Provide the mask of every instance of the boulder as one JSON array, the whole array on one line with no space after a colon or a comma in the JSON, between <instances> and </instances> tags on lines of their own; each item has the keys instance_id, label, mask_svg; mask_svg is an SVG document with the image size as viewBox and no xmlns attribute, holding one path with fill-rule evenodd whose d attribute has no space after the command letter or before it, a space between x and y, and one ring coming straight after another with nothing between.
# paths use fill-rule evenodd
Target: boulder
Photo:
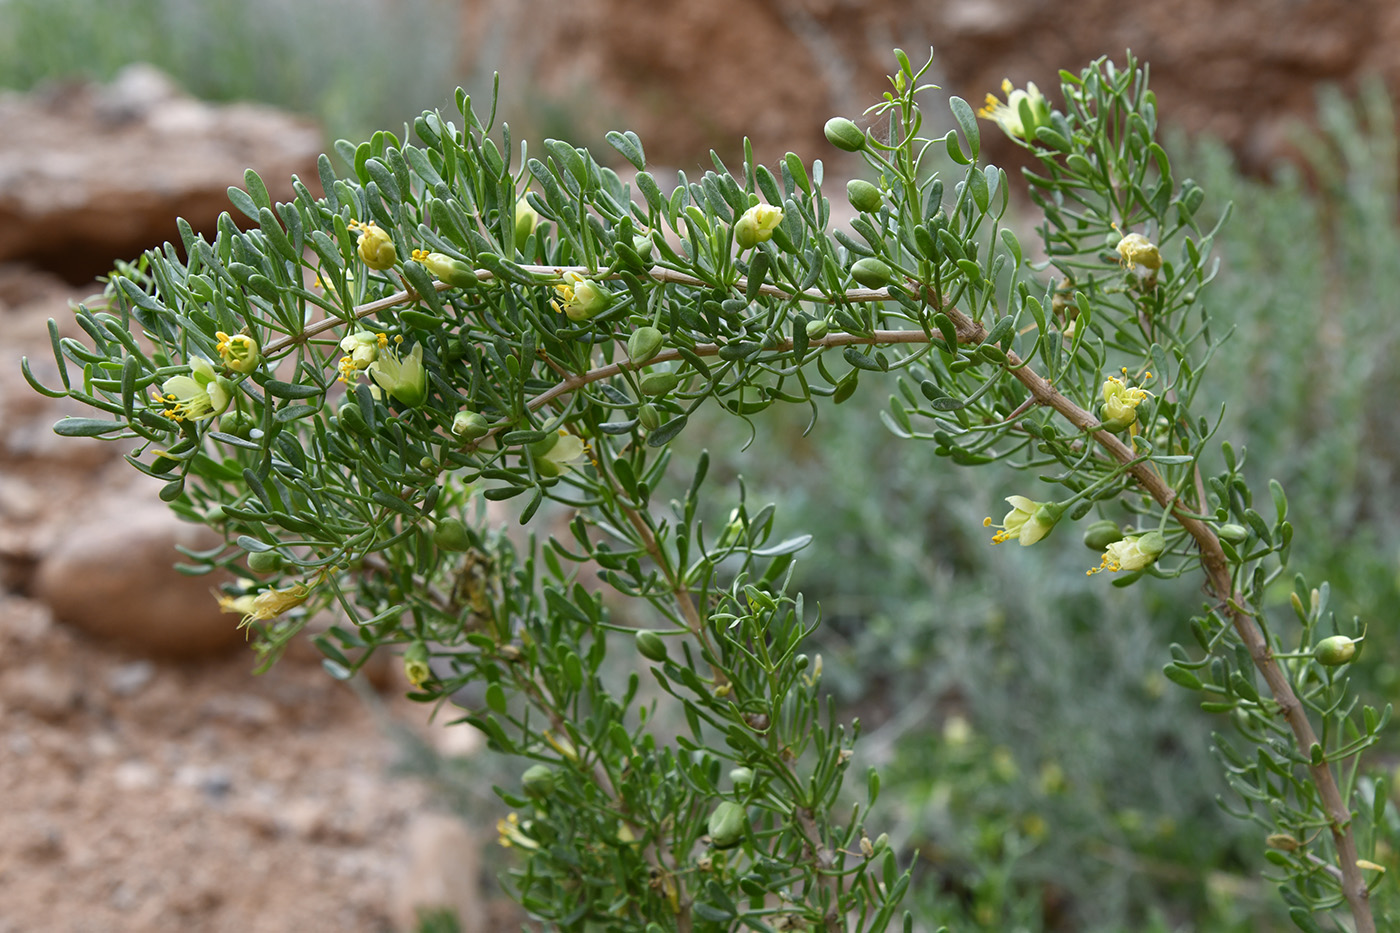
<instances>
[{"instance_id":1,"label":"boulder","mask_svg":"<svg viewBox=\"0 0 1400 933\"><path fill-rule=\"evenodd\" d=\"M221 612L213 591L218 581L208 576L192 577L177 573L172 565L180 559L176 544L191 548L209 547L218 540L211 530L180 521L154 494L153 488L140 488L107 494L86 514L71 515L58 528L52 546L40 559L32 581L33 597L48 605L56 618L90 634L116 641L146 656L189 658L222 652L245 642L236 616Z\"/></svg>"},{"instance_id":2,"label":"boulder","mask_svg":"<svg viewBox=\"0 0 1400 933\"><path fill-rule=\"evenodd\" d=\"M151 66L137 63L122 70L109 86L80 83L51 84L28 93L0 92L0 261L23 261L58 272L75 283L110 270L114 259L132 259L144 249L179 240L175 219L181 215L201 232L213 232L219 212L229 209L228 186L242 186L246 167L255 167L276 199L291 199L290 177L295 173L313 181L323 142L316 125L266 106L243 103L212 105L184 95L166 75Z\"/></svg>"}]
</instances>

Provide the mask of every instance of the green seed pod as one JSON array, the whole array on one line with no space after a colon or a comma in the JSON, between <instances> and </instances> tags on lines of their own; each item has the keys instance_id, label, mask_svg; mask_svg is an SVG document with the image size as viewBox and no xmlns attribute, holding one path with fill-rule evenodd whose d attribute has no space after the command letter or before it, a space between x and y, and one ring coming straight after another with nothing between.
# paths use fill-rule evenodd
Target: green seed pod
<instances>
[{"instance_id":1,"label":"green seed pod","mask_svg":"<svg viewBox=\"0 0 1400 933\"><path fill-rule=\"evenodd\" d=\"M252 430L258 426L258 421L249 414L244 412L235 410L227 412L219 418L218 426L220 431L246 440L250 438Z\"/></svg>"},{"instance_id":2,"label":"green seed pod","mask_svg":"<svg viewBox=\"0 0 1400 933\"><path fill-rule=\"evenodd\" d=\"M805 327L806 332L809 340L821 340L829 333L829 323L824 319L816 319L808 322Z\"/></svg>"},{"instance_id":3,"label":"green seed pod","mask_svg":"<svg viewBox=\"0 0 1400 933\"><path fill-rule=\"evenodd\" d=\"M538 798L548 797L556 788L557 775L554 769L542 764L536 764L527 769L522 775L522 785L527 795Z\"/></svg>"},{"instance_id":4,"label":"green seed pod","mask_svg":"<svg viewBox=\"0 0 1400 933\"><path fill-rule=\"evenodd\" d=\"M664 336L658 328L648 325L638 328L630 337L627 344L628 358L633 365L641 365L654 357L661 349L664 343Z\"/></svg>"},{"instance_id":5,"label":"green seed pod","mask_svg":"<svg viewBox=\"0 0 1400 933\"><path fill-rule=\"evenodd\" d=\"M1218 528L1217 533L1221 539L1237 545L1242 543L1248 538L1249 530L1238 524L1231 523L1222 525Z\"/></svg>"},{"instance_id":6,"label":"green seed pod","mask_svg":"<svg viewBox=\"0 0 1400 933\"><path fill-rule=\"evenodd\" d=\"M656 662L664 662L667 658L667 650L662 638L652 631L644 629L635 632L635 640L638 651L646 659Z\"/></svg>"},{"instance_id":7,"label":"green seed pod","mask_svg":"<svg viewBox=\"0 0 1400 933\"><path fill-rule=\"evenodd\" d=\"M256 551L250 552L247 558L247 565L250 571L259 574L266 574L274 572L280 569L282 565L282 557L274 550Z\"/></svg>"},{"instance_id":8,"label":"green seed pod","mask_svg":"<svg viewBox=\"0 0 1400 933\"><path fill-rule=\"evenodd\" d=\"M641 425L648 431L654 431L660 426L661 422L660 414L657 408L648 402L640 406L638 413L638 418Z\"/></svg>"},{"instance_id":9,"label":"green seed pod","mask_svg":"<svg viewBox=\"0 0 1400 933\"><path fill-rule=\"evenodd\" d=\"M889 266L882 261L872 257L868 257L858 260L851 268L852 276L856 282L865 287L874 289L883 287L888 284L893 274Z\"/></svg>"},{"instance_id":10,"label":"green seed pod","mask_svg":"<svg viewBox=\"0 0 1400 933\"><path fill-rule=\"evenodd\" d=\"M741 842L747 833L749 822L747 811L742 805L729 801L723 801L715 808L709 819L707 829L713 846L718 849L732 848Z\"/></svg>"},{"instance_id":11,"label":"green seed pod","mask_svg":"<svg viewBox=\"0 0 1400 933\"><path fill-rule=\"evenodd\" d=\"M447 518L438 522L433 533L433 540L435 545L442 550L455 551L468 551L472 545L471 537L464 523L455 518Z\"/></svg>"},{"instance_id":12,"label":"green seed pod","mask_svg":"<svg viewBox=\"0 0 1400 933\"><path fill-rule=\"evenodd\" d=\"M1093 551L1103 551L1110 545L1122 539L1123 535L1117 523L1106 519L1093 522L1086 527L1083 536L1083 542L1087 548Z\"/></svg>"},{"instance_id":13,"label":"green seed pod","mask_svg":"<svg viewBox=\"0 0 1400 933\"><path fill-rule=\"evenodd\" d=\"M639 387L642 393L649 396L658 396L663 395L677 387L682 379L677 373L662 372L660 373L651 373L645 376L640 380Z\"/></svg>"},{"instance_id":14,"label":"green seed pod","mask_svg":"<svg viewBox=\"0 0 1400 933\"><path fill-rule=\"evenodd\" d=\"M854 122L844 117L834 117L827 121L824 127L824 132L827 139L833 146L847 152L857 152L863 150L867 144L866 136Z\"/></svg>"},{"instance_id":15,"label":"green seed pod","mask_svg":"<svg viewBox=\"0 0 1400 933\"><path fill-rule=\"evenodd\" d=\"M746 793L752 785L754 777L754 773L752 769L745 767L738 767L733 769L729 772L729 776L734 785L736 790L740 793Z\"/></svg>"},{"instance_id":16,"label":"green seed pod","mask_svg":"<svg viewBox=\"0 0 1400 933\"><path fill-rule=\"evenodd\" d=\"M1356 653L1359 639L1354 640L1346 636L1336 635L1327 638L1318 643L1314 650L1314 658L1320 663L1327 666L1341 666L1352 660Z\"/></svg>"},{"instance_id":17,"label":"green seed pod","mask_svg":"<svg viewBox=\"0 0 1400 933\"><path fill-rule=\"evenodd\" d=\"M451 429L453 434L465 440L477 440L490 432L490 422L478 412L462 409L454 417Z\"/></svg>"},{"instance_id":18,"label":"green seed pod","mask_svg":"<svg viewBox=\"0 0 1400 933\"><path fill-rule=\"evenodd\" d=\"M883 203L883 197L878 187L871 183L862 179L855 179L847 183L848 200L852 207L858 211L866 213L873 213L879 210Z\"/></svg>"}]
</instances>

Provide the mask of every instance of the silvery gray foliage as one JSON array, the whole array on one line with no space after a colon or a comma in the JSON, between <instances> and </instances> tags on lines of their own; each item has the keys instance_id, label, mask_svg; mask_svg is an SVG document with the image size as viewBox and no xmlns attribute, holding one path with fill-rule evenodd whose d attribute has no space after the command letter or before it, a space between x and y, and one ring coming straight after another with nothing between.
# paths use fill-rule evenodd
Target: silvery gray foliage
<instances>
[{"instance_id":1,"label":"silvery gray foliage","mask_svg":"<svg viewBox=\"0 0 1400 933\"><path fill-rule=\"evenodd\" d=\"M1385 788L1357 780L1356 761L1390 716L1348 699L1345 672L1363 632L1333 620L1327 587L1293 582L1291 617L1272 606L1293 536L1281 487L1257 508L1234 447L1215 438L1222 399L1197 398L1202 373L1224 341L1206 301L1213 233L1196 224L1203 189L1172 174L1144 69L1101 61L1062 79L1063 111L1031 85L981 109L1036 162L1024 175L1043 218L1040 249L1028 253L1005 223L1011 181L1001 168L980 165L978 114L954 97L955 132L922 137L921 70L900 53L890 89L863 122L833 118L827 139L872 169L845 193L858 214L848 230L831 230L822 166L790 153L773 171L751 160L661 189L634 133L609 133L609 141L638 171L629 184L585 150L551 139L536 154L457 94L458 115L422 114L405 142L388 133L336 147L348 174L320 159L321 199L298 180L296 201L274 205L255 173L229 197L254 226L242 232L227 213L211 241L182 226L183 253L169 244L112 276L106 307L76 310L91 343L53 336L62 387L36 390L88 403L97 416L59 421L58 433L134 440L133 467L168 480L161 495L182 515L223 532L223 546L190 556L189 571L248 569L222 600L251 630L268 665L316 608L336 606L346 620L315 639L333 676L350 677L375 650L400 650L417 700L440 703L475 684L482 699L464 718L522 765L499 840L520 854L510 875L519 900L535 917L565 929L886 929L911 878L870 814L880 783L872 770L854 807L843 793L856 735L820 707L821 661L802 650L819 615L787 583L806 536L772 541L773 510L739 499L721 529L699 521L708 457L673 465L673 444L702 404L746 418L776 403L806 406L814 419L868 382L894 382L888 429L959 466L1000 462L1038 475L1038 493L1015 496L991 539L1033 546L1075 522L1099 550L1103 584L1202 574L1205 594L1190 647L1172 645L1165 675L1237 721L1238 736L1217 741L1242 817L1256 821L1300 927L1315 928L1312 911L1342 908L1369 931L1375 825L1385 817ZM482 520L482 501L508 499L528 525L550 500L571 516L545 541L518 545ZM646 630L619 621L594 582L649 605ZM951 185L931 170L930 151L945 152L966 171ZM650 676L608 676L620 651ZM674 472L690 479L669 502L653 495ZM1110 502L1134 515L1131 527L1100 516ZM683 729L660 727L663 699Z\"/></svg>"}]
</instances>

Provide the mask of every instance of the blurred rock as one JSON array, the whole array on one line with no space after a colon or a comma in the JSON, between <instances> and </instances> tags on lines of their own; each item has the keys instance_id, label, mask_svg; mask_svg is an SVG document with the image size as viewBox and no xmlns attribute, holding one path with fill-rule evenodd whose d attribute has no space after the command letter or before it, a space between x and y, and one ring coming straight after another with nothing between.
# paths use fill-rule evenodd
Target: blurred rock
<instances>
[{"instance_id":1,"label":"blurred rock","mask_svg":"<svg viewBox=\"0 0 1400 933\"><path fill-rule=\"evenodd\" d=\"M487 929L487 911L479 880L481 855L478 842L460 820L442 813L420 812L414 816L406 832L406 854L402 861L401 874L393 892L390 913L395 929L406 932L417 929L416 912L420 909L449 908L456 912L462 933L481 933Z\"/></svg>"},{"instance_id":2,"label":"blurred rock","mask_svg":"<svg viewBox=\"0 0 1400 933\"><path fill-rule=\"evenodd\" d=\"M1400 91L1400 6L1389 0L1235 0L1181 0L1177 3L1133 4L1105 0L1052 5L1041 0L946 0L914 4L888 0L722 0L701 4L636 4L621 0L546 0L533 4L463 0L462 42L485 60L508 63L517 85L525 74L536 87L520 92L503 80L507 112L525 110L527 93L556 100L570 135L589 141L611 128L638 131L651 161L706 169L712 146L735 168L747 136L759 161L770 165L788 150L832 164L843 158L821 136L825 119L838 114L857 119L888 87L885 77L896 65L890 49L902 46L917 68L933 46L935 61L925 80L944 89L929 94L926 133L938 135L953 124L939 97L956 93L976 106L1008 76L1017 86L1033 80L1058 102L1058 69L1077 71L1101 55L1122 62L1127 48L1149 65L1165 123L1220 135L1254 169L1290 153L1281 123L1312 120L1318 84L1329 81L1354 91L1365 75L1380 75L1394 95ZM1018 151L997 132L982 134L988 160L1005 165Z\"/></svg>"},{"instance_id":3,"label":"blurred rock","mask_svg":"<svg viewBox=\"0 0 1400 933\"><path fill-rule=\"evenodd\" d=\"M33 582L33 597L48 605L58 619L94 635L118 641L146 655L187 658L216 653L245 642L236 616L220 612L212 591L216 581L209 577L190 577L179 574L171 567L180 557L174 546L207 547L216 542L209 530L179 521L148 489L138 487L127 495L111 491L92 513L72 518L59 529L54 546L41 558Z\"/></svg>"},{"instance_id":4,"label":"blurred rock","mask_svg":"<svg viewBox=\"0 0 1400 933\"><path fill-rule=\"evenodd\" d=\"M63 666L44 662L36 662L25 666L6 670L0 682L0 694L3 698L7 712L22 711L40 719L52 721L61 720L78 706L81 698L81 687L74 673Z\"/></svg>"},{"instance_id":5,"label":"blurred rock","mask_svg":"<svg viewBox=\"0 0 1400 933\"><path fill-rule=\"evenodd\" d=\"M276 199L291 198L290 175L316 180L316 159L324 146L316 126L266 106L241 103L214 106L185 96L168 77L147 64L124 68L110 85L68 84L47 86L26 94L0 93L0 262L18 259L55 271L72 281L84 281L111 268L113 258L130 258L167 240L178 243L176 216L183 216L198 230L212 232L219 212L229 209L227 187L243 185L244 169L251 165L262 175Z\"/></svg>"}]
</instances>

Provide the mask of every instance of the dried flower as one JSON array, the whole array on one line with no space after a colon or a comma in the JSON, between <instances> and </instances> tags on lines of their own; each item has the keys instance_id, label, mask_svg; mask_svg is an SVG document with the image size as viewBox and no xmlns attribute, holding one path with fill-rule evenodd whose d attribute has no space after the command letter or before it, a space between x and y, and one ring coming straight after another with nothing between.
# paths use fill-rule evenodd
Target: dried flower
<instances>
[{"instance_id":1,"label":"dried flower","mask_svg":"<svg viewBox=\"0 0 1400 933\"><path fill-rule=\"evenodd\" d=\"M1130 270L1140 265L1149 270L1154 271L1160 269L1162 262L1157 245L1153 243L1141 234L1132 233L1123 237L1119 242L1116 248L1122 260Z\"/></svg>"}]
</instances>

